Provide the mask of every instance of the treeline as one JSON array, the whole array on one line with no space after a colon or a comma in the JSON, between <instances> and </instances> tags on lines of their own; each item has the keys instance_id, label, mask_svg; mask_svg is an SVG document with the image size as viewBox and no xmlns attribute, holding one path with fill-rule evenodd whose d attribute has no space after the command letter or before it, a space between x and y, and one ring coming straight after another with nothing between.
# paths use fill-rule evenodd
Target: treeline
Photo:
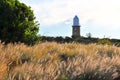
<instances>
[{"instance_id":1,"label":"treeline","mask_svg":"<svg viewBox=\"0 0 120 80\"><path fill-rule=\"evenodd\" d=\"M120 39L113 39L105 38L99 39L101 38L96 38L82 37L78 38L64 37L60 37L62 36L56 37L42 36L41 37L41 41L44 42L49 41L47 42L51 42L55 41L53 42L63 43L76 42L84 44L89 44L93 43L107 45L105 44L109 45L113 45L118 46L120 47Z\"/></svg>"}]
</instances>

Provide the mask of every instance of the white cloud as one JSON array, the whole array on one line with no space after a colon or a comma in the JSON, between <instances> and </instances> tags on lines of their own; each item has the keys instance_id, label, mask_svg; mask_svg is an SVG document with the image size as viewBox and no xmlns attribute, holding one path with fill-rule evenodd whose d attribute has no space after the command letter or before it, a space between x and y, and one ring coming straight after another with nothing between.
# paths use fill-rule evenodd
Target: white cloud
<instances>
[{"instance_id":1,"label":"white cloud","mask_svg":"<svg viewBox=\"0 0 120 80\"><path fill-rule=\"evenodd\" d=\"M92 20L94 24L99 25L106 27L111 26L115 26L112 28L116 28L120 27L120 4L119 6L120 2L119 0L51 0L37 1L37 3L30 3L30 1L31 0L28 0L29 2L28 4L27 0L26 1L25 3L26 3L31 6L35 13L37 18L38 21L39 19L40 24L43 25L50 25L60 23L66 21L70 19L72 20L73 16L77 14L80 18L80 23L85 24L90 20ZM23 2L25 1L21 1ZM69 22L70 24L70 21Z\"/></svg>"}]
</instances>

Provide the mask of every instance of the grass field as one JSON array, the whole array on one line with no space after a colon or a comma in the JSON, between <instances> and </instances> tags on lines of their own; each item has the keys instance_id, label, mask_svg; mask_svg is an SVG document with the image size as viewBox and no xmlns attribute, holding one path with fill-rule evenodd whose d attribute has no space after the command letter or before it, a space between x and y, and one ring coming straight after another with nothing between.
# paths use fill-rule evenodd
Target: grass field
<instances>
[{"instance_id":1,"label":"grass field","mask_svg":"<svg viewBox=\"0 0 120 80\"><path fill-rule=\"evenodd\" d=\"M4 45L4 43L0 43L0 80L120 80L119 75L120 77L120 49L119 47L104 45L88 44L88 45L73 43L67 43L61 44L53 42L45 42L33 46L29 46L19 43L21 44L12 44Z\"/></svg>"}]
</instances>

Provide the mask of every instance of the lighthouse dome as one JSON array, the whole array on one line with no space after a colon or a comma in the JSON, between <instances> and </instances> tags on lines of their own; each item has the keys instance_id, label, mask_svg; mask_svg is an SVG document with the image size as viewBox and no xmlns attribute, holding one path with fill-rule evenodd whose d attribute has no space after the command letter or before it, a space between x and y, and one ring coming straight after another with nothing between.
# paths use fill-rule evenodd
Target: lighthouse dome
<instances>
[{"instance_id":1,"label":"lighthouse dome","mask_svg":"<svg viewBox=\"0 0 120 80\"><path fill-rule=\"evenodd\" d=\"M76 15L73 20L73 26L79 26L79 18L76 16L78 15Z\"/></svg>"}]
</instances>

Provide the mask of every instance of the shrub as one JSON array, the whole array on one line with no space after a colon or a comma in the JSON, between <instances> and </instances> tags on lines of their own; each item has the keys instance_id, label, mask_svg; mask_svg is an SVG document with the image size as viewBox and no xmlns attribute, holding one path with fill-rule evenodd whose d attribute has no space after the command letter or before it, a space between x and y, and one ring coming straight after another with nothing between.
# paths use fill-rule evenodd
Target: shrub
<instances>
[{"instance_id":1,"label":"shrub","mask_svg":"<svg viewBox=\"0 0 120 80\"><path fill-rule=\"evenodd\" d=\"M112 45L112 42L108 39L100 39L99 41L98 39L98 44L107 45Z\"/></svg>"}]
</instances>

